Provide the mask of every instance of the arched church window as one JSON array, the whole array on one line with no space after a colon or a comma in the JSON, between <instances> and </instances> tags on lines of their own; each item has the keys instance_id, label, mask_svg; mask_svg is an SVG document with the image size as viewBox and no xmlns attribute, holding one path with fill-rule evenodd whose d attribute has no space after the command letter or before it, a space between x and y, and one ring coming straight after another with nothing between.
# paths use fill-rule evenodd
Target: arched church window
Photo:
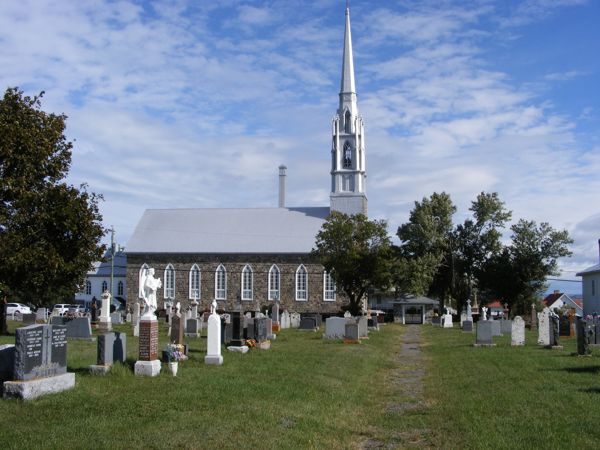
<instances>
[{"instance_id":1,"label":"arched church window","mask_svg":"<svg viewBox=\"0 0 600 450\"><path fill-rule=\"evenodd\" d=\"M201 289L200 291L201 283L201 271L198 265L194 264L190 270L189 275L189 298L192 299L197 300L201 298Z\"/></svg>"},{"instance_id":2,"label":"arched church window","mask_svg":"<svg viewBox=\"0 0 600 450\"><path fill-rule=\"evenodd\" d=\"M91 295L92 291L92 286L90 281L86 281L86 285L85 290L86 295Z\"/></svg>"},{"instance_id":3,"label":"arched church window","mask_svg":"<svg viewBox=\"0 0 600 450\"><path fill-rule=\"evenodd\" d=\"M268 300L280 300L280 270L276 265L272 265L269 271L268 278Z\"/></svg>"},{"instance_id":4,"label":"arched church window","mask_svg":"<svg viewBox=\"0 0 600 450\"><path fill-rule=\"evenodd\" d=\"M215 300L225 300L226 298L227 275L225 267L223 265L219 265L215 273Z\"/></svg>"},{"instance_id":5,"label":"arched church window","mask_svg":"<svg viewBox=\"0 0 600 450\"><path fill-rule=\"evenodd\" d=\"M168 264L165 270L164 275L164 281L165 279L164 288L164 299L175 299L175 270L172 264Z\"/></svg>"},{"instance_id":6,"label":"arched church window","mask_svg":"<svg viewBox=\"0 0 600 450\"><path fill-rule=\"evenodd\" d=\"M247 264L242 271L242 278L241 282L242 282L241 288L242 292L242 300L252 300L253 296L253 273L252 268Z\"/></svg>"},{"instance_id":7,"label":"arched church window","mask_svg":"<svg viewBox=\"0 0 600 450\"><path fill-rule=\"evenodd\" d=\"M296 290L295 288L296 294L296 301L307 301L308 297L307 292L308 281L307 280L307 271L304 265L300 265L297 270L295 280Z\"/></svg>"},{"instance_id":8,"label":"arched church window","mask_svg":"<svg viewBox=\"0 0 600 450\"><path fill-rule=\"evenodd\" d=\"M352 149L351 145L347 140L344 145L343 154L343 167L346 168L351 168L352 166Z\"/></svg>"},{"instance_id":9,"label":"arched church window","mask_svg":"<svg viewBox=\"0 0 600 450\"><path fill-rule=\"evenodd\" d=\"M108 285L107 281L103 281L102 284L102 291L103 293L108 290Z\"/></svg>"},{"instance_id":10,"label":"arched church window","mask_svg":"<svg viewBox=\"0 0 600 450\"><path fill-rule=\"evenodd\" d=\"M344 125L345 133L350 134L351 132L351 114L349 110L347 110L344 117Z\"/></svg>"}]
</instances>

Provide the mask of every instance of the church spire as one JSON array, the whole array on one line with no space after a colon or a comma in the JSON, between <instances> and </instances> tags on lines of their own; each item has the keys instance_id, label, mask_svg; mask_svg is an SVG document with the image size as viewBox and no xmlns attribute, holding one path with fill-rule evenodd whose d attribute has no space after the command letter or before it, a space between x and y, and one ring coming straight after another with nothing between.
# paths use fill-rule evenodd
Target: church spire
<instances>
[{"instance_id":1,"label":"church spire","mask_svg":"<svg viewBox=\"0 0 600 450\"><path fill-rule=\"evenodd\" d=\"M362 118L358 111L355 83L349 6L347 1L345 15L345 26L341 83L339 97L339 105L337 113L333 120L332 129L332 166L331 171L332 181L330 198L332 211L337 211L351 215L359 213L367 215L367 198L365 192L365 159L364 126Z\"/></svg>"}]
</instances>

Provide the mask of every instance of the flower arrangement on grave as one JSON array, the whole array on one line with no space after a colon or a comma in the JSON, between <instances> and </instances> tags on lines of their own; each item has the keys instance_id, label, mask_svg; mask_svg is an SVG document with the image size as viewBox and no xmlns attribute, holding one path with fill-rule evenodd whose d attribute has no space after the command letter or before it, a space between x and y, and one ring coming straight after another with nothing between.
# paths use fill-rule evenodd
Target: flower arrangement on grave
<instances>
[{"instance_id":1,"label":"flower arrangement on grave","mask_svg":"<svg viewBox=\"0 0 600 450\"><path fill-rule=\"evenodd\" d=\"M256 340L252 339L247 339L245 342L247 347L252 348L256 347L257 344Z\"/></svg>"},{"instance_id":2,"label":"flower arrangement on grave","mask_svg":"<svg viewBox=\"0 0 600 450\"><path fill-rule=\"evenodd\" d=\"M165 351L169 362L177 362L187 360L188 358L184 353L184 346L180 344L171 343L165 347Z\"/></svg>"}]
</instances>

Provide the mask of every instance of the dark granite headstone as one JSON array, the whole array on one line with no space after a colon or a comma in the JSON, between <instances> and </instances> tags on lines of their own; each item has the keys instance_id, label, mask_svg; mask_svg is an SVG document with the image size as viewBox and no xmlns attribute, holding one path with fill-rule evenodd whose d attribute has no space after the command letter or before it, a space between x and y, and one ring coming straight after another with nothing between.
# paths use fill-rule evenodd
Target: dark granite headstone
<instances>
[{"instance_id":1,"label":"dark granite headstone","mask_svg":"<svg viewBox=\"0 0 600 450\"><path fill-rule=\"evenodd\" d=\"M571 336L571 323L568 317L566 316L561 316L559 319L559 336L563 336L567 337Z\"/></svg>"},{"instance_id":2,"label":"dark granite headstone","mask_svg":"<svg viewBox=\"0 0 600 450\"><path fill-rule=\"evenodd\" d=\"M170 341L175 344L184 345L184 328L183 320L184 320L180 314L176 314L172 316L171 323L171 332Z\"/></svg>"},{"instance_id":3,"label":"dark granite headstone","mask_svg":"<svg viewBox=\"0 0 600 450\"><path fill-rule=\"evenodd\" d=\"M314 321L316 325L315 324L316 329L322 325L322 318L321 314L313 313L302 313L301 316L301 321L305 318L311 319L311 317Z\"/></svg>"},{"instance_id":4,"label":"dark granite headstone","mask_svg":"<svg viewBox=\"0 0 600 450\"><path fill-rule=\"evenodd\" d=\"M36 323L36 314L34 313L30 314L23 314L22 317L22 322L23 326L27 326L32 325Z\"/></svg>"},{"instance_id":5,"label":"dark granite headstone","mask_svg":"<svg viewBox=\"0 0 600 450\"><path fill-rule=\"evenodd\" d=\"M15 345L11 344L6 344L4 345L0 345L0 387L2 382L12 380L14 379L15 351Z\"/></svg>"},{"instance_id":6,"label":"dark granite headstone","mask_svg":"<svg viewBox=\"0 0 600 450\"><path fill-rule=\"evenodd\" d=\"M250 319L246 318L245 321L245 339L255 339L255 334L254 319Z\"/></svg>"},{"instance_id":7,"label":"dark granite headstone","mask_svg":"<svg viewBox=\"0 0 600 450\"><path fill-rule=\"evenodd\" d=\"M255 329L255 339L259 342L261 342L267 340L268 336L267 323L267 319L265 318L254 319Z\"/></svg>"},{"instance_id":8,"label":"dark granite headstone","mask_svg":"<svg viewBox=\"0 0 600 450\"><path fill-rule=\"evenodd\" d=\"M14 379L18 381L25 381L58 375L66 373L66 358L67 354L66 327L58 325L33 325L15 329L15 356Z\"/></svg>"},{"instance_id":9,"label":"dark granite headstone","mask_svg":"<svg viewBox=\"0 0 600 450\"><path fill-rule=\"evenodd\" d=\"M301 330L307 330L314 331L317 327L316 318L312 317L301 317L299 328Z\"/></svg>"},{"instance_id":10,"label":"dark granite headstone","mask_svg":"<svg viewBox=\"0 0 600 450\"><path fill-rule=\"evenodd\" d=\"M500 321L496 320L492 320L488 321L491 323L492 336L501 336L502 334L501 324Z\"/></svg>"},{"instance_id":11,"label":"dark granite headstone","mask_svg":"<svg viewBox=\"0 0 600 450\"><path fill-rule=\"evenodd\" d=\"M473 332L473 322L468 320L464 320L466 321L463 321L461 327L463 332Z\"/></svg>"},{"instance_id":12,"label":"dark granite headstone","mask_svg":"<svg viewBox=\"0 0 600 450\"><path fill-rule=\"evenodd\" d=\"M441 326L441 317L437 316L433 316L435 317L432 317L432 321L431 322L433 326Z\"/></svg>"},{"instance_id":13,"label":"dark granite headstone","mask_svg":"<svg viewBox=\"0 0 600 450\"><path fill-rule=\"evenodd\" d=\"M186 329L185 334L186 336L197 337L200 335L199 320L194 318L191 318L186 320Z\"/></svg>"},{"instance_id":14,"label":"dark granite headstone","mask_svg":"<svg viewBox=\"0 0 600 450\"><path fill-rule=\"evenodd\" d=\"M345 324L345 331L344 338L345 340L354 341L359 341L359 334L358 323L353 322L355 323L350 322Z\"/></svg>"},{"instance_id":15,"label":"dark granite headstone","mask_svg":"<svg viewBox=\"0 0 600 450\"><path fill-rule=\"evenodd\" d=\"M559 331L559 317L555 315L551 315L550 318L550 345L551 347L555 347L560 345L559 336L560 336Z\"/></svg>"},{"instance_id":16,"label":"dark granite headstone","mask_svg":"<svg viewBox=\"0 0 600 450\"><path fill-rule=\"evenodd\" d=\"M72 339L91 339L92 336L91 331L91 323L89 317L77 317L73 318L62 316L51 316L51 325L65 325L67 332L67 338Z\"/></svg>"},{"instance_id":17,"label":"dark granite headstone","mask_svg":"<svg viewBox=\"0 0 600 450\"><path fill-rule=\"evenodd\" d=\"M221 317L221 343L224 345L229 345L232 339L232 325L231 323L227 323L225 319Z\"/></svg>"},{"instance_id":18,"label":"dark granite headstone","mask_svg":"<svg viewBox=\"0 0 600 450\"><path fill-rule=\"evenodd\" d=\"M590 337L589 328L587 322L580 317L576 317L577 342L577 353L580 355L591 355L590 342Z\"/></svg>"},{"instance_id":19,"label":"dark granite headstone","mask_svg":"<svg viewBox=\"0 0 600 450\"><path fill-rule=\"evenodd\" d=\"M492 329L494 321L491 321L478 321L476 328L476 344L481 345L489 345L493 344L492 338L493 336L493 329Z\"/></svg>"},{"instance_id":20,"label":"dark granite headstone","mask_svg":"<svg viewBox=\"0 0 600 450\"><path fill-rule=\"evenodd\" d=\"M240 316L240 312L233 312L231 319L232 325L232 339L230 344L235 347L240 347L245 345L245 340L244 342L243 335L242 320Z\"/></svg>"}]
</instances>

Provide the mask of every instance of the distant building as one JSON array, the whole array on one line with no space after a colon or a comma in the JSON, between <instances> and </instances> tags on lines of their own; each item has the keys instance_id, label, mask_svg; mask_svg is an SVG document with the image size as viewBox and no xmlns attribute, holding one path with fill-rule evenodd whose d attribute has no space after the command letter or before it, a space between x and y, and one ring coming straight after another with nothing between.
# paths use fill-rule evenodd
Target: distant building
<instances>
[{"instance_id":1,"label":"distant building","mask_svg":"<svg viewBox=\"0 0 600 450\"><path fill-rule=\"evenodd\" d=\"M566 307L575 310L575 314L578 316L582 316L583 314L582 302L579 302L568 295L555 290L552 294L547 295L541 302L544 307L548 307L550 309L560 309Z\"/></svg>"},{"instance_id":2,"label":"distant building","mask_svg":"<svg viewBox=\"0 0 600 450\"><path fill-rule=\"evenodd\" d=\"M103 261L95 262L92 269L86 275L83 290L75 295L75 302L88 307L91 303L93 298L96 298L99 302L103 291L110 290L112 261L109 250L104 254ZM127 265L127 258L124 252L116 252L114 260L113 285L112 292L112 303L117 309L125 307L127 296L126 269Z\"/></svg>"},{"instance_id":3,"label":"distant building","mask_svg":"<svg viewBox=\"0 0 600 450\"><path fill-rule=\"evenodd\" d=\"M600 287L600 260L599 263L584 270L575 275L582 277L583 307L583 316L592 315L595 313L600 314L600 295L599 291ZM598 242L600 248L600 238Z\"/></svg>"},{"instance_id":4,"label":"distant building","mask_svg":"<svg viewBox=\"0 0 600 450\"><path fill-rule=\"evenodd\" d=\"M235 310L256 311L273 304L278 299L282 308L301 313L337 313L348 300L342 295L338 295L331 276L309 255L315 244L315 238L332 210L350 214L367 213L367 198L365 192L365 164L364 125L358 110L354 73L349 9L346 8L345 29L339 106L333 119L331 144L326 147L331 153L331 180L330 205L321 207L285 207L285 166L280 167L279 208L181 209L146 210L127 245L127 276L128 296L135 301L140 297L140 279L148 268L154 268L156 276L162 279L162 287L156 295L160 309L165 303L180 302L183 306L195 300L199 301L202 309L208 309L213 300L217 301L219 309L230 311Z\"/></svg>"}]
</instances>

